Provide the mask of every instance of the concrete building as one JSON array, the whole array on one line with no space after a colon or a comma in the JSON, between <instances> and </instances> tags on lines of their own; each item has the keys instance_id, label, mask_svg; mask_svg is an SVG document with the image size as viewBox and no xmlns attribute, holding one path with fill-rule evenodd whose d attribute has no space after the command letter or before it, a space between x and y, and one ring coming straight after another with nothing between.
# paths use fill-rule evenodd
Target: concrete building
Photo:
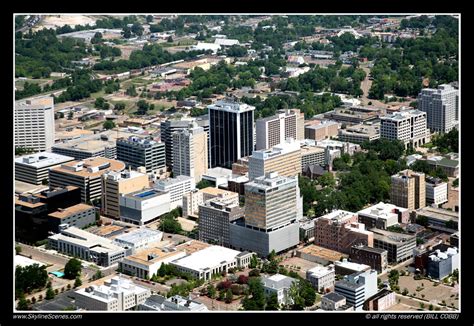
<instances>
[{"instance_id":1,"label":"concrete building","mask_svg":"<svg viewBox=\"0 0 474 326\"><path fill-rule=\"evenodd\" d=\"M320 123L315 125L307 125L304 127L305 139L310 139L314 140L319 141L333 137L337 136L340 125L336 121L324 120Z\"/></svg>"},{"instance_id":2,"label":"concrete building","mask_svg":"<svg viewBox=\"0 0 474 326\"><path fill-rule=\"evenodd\" d=\"M195 277L199 279L210 280L213 275L222 273L223 271L227 272L229 268L246 267L250 264L251 253L247 252L242 252L214 245L192 253L186 256L170 262L170 264L176 266L179 271L192 274Z\"/></svg>"},{"instance_id":3,"label":"concrete building","mask_svg":"<svg viewBox=\"0 0 474 326\"><path fill-rule=\"evenodd\" d=\"M415 220L425 218L428 226L432 228L438 228L453 229L457 231L459 227L459 212L457 212L441 208L429 207L425 207L417 210L413 213ZM442 231L447 231L446 229Z\"/></svg>"},{"instance_id":4,"label":"concrete building","mask_svg":"<svg viewBox=\"0 0 474 326\"><path fill-rule=\"evenodd\" d=\"M426 206L426 197L425 174L420 172L415 172L411 170L404 170L391 177L390 202L394 205L412 210L422 208Z\"/></svg>"},{"instance_id":5,"label":"concrete building","mask_svg":"<svg viewBox=\"0 0 474 326\"><path fill-rule=\"evenodd\" d=\"M94 262L98 265L107 267L116 263L125 257L126 253L125 249L115 244L110 240L93 234L75 227L69 227L69 228L62 230L60 234L56 234L47 238L49 239L48 243L50 248L57 251L68 255L77 257L83 260Z\"/></svg>"},{"instance_id":6,"label":"concrete building","mask_svg":"<svg viewBox=\"0 0 474 326\"><path fill-rule=\"evenodd\" d=\"M52 147L52 152L57 154L70 156L77 160L81 160L94 157L103 157L111 159L116 159L117 155L116 144L115 140L109 139L109 137L105 135L100 135L98 134L90 136L72 140L66 142L54 144Z\"/></svg>"},{"instance_id":7,"label":"concrete building","mask_svg":"<svg viewBox=\"0 0 474 326\"><path fill-rule=\"evenodd\" d=\"M112 171L104 174L102 177L102 194L101 207L103 215L114 218L120 218L120 195L142 190L149 187L149 182L147 174L129 170L124 170L126 171L116 172Z\"/></svg>"},{"instance_id":8,"label":"concrete building","mask_svg":"<svg viewBox=\"0 0 474 326\"><path fill-rule=\"evenodd\" d=\"M300 237L300 241L314 241L314 226L315 228L314 222L312 219L304 218L300 220L299 219Z\"/></svg>"},{"instance_id":9,"label":"concrete building","mask_svg":"<svg viewBox=\"0 0 474 326\"><path fill-rule=\"evenodd\" d=\"M351 247L350 258L351 261L361 264L369 265L373 269L377 270L380 273L384 271L388 266L388 254L387 250L382 249L378 248L374 248L363 245L356 245Z\"/></svg>"},{"instance_id":10,"label":"concrete building","mask_svg":"<svg viewBox=\"0 0 474 326\"><path fill-rule=\"evenodd\" d=\"M78 228L83 228L96 222L96 211L95 207L81 203L79 204L62 209L61 207L58 211L48 214L48 219L50 226L51 231L57 233L61 231L61 229L66 228L70 226L74 226Z\"/></svg>"},{"instance_id":11,"label":"concrete building","mask_svg":"<svg viewBox=\"0 0 474 326\"><path fill-rule=\"evenodd\" d=\"M430 141L430 134L426 122L426 113L418 110L408 110L391 114L381 117L380 138L391 140L399 140L403 142L406 148L410 147L415 148L419 147Z\"/></svg>"},{"instance_id":12,"label":"concrete building","mask_svg":"<svg viewBox=\"0 0 474 326\"><path fill-rule=\"evenodd\" d=\"M366 141L372 141L380 138L380 125L374 125L356 124L358 125L349 126L344 129L339 129L338 134L338 139L341 141L359 144L361 144Z\"/></svg>"},{"instance_id":13,"label":"concrete building","mask_svg":"<svg viewBox=\"0 0 474 326\"><path fill-rule=\"evenodd\" d=\"M459 160L457 159L451 159L446 157L438 156L433 156L426 159L426 160L431 170L433 170L437 168L441 168L447 175L449 177L453 177L457 178L459 174Z\"/></svg>"},{"instance_id":14,"label":"concrete building","mask_svg":"<svg viewBox=\"0 0 474 326\"><path fill-rule=\"evenodd\" d=\"M450 85L446 84L438 85L438 89L430 89L428 88L422 89L417 98L419 110L426 112L427 116L427 125L430 130L434 132L447 133L455 127L458 122L456 118L458 115L458 103L459 91Z\"/></svg>"},{"instance_id":15,"label":"concrete building","mask_svg":"<svg viewBox=\"0 0 474 326\"><path fill-rule=\"evenodd\" d=\"M306 278L319 293L325 293L327 289L332 291L334 290L335 280L335 270L333 265L326 266L328 267L318 266L314 267L306 271Z\"/></svg>"},{"instance_id":16,"label":"concrete building","mask_svg":"<svg viewBox=\"0 0 474 326\"><path fill-rule=\"evenodd\" d=\"M15 158L15 180L17 180L36 185L39 185L43 183L48 183L48 173L49 169L74 160L74 158L72 157L46 152L41 152L39 153L27 155Z\"/></svg>"},{"instance_id":17,"label":"concrete building","mask_svg":"<svg viewBox=\"0 0 474 326\"><path fill-rule=\"evenodd\" d=\"M301 171L301 154L299 142L297 142L292 139L288 139L283 143L279 144L268 150L258 150L253 152L249 159L249 179L252 180L258 177L264 176L267 172L277 172L280 176L291 177L297 176Z\"/></svg>"},{"instance_id":18,"label":"concrete building","mask_svg":"<svg viewBox=\"0 0 474 326\"><path fill-rule=\"evenodd\" d=\"M154 187L156 189L163 192L168 192L170 197L170 211L178 207L182 207L183 203L183 195L195 189L195 181L193 177L185 176L176 176L178 177L159 180L156 181Z\"/></svg>"},{"instance_id":19,"label":"concrete building","mask_svg":"<svg viewBox=\"0 0 474 326\"><path fill-rule=\"evenodd\" d=\"M443 252L438 249L432 252L428 257L427 269L426 271L428 276L433 279L438 280L442 280L454 271L460 267L459 262L459 253L457 248L448 248Z\"/></svg>"},{"instance_id":20,"label":"concrete building","mask_svg":"<svg viewBox=\"0 0 474 326\"><path fill-rule=\"evenodd\" d=\"M276 293L279 306L280 305L289 305L294 303L290 295L290 289L293 284L299 282L295 279L284 275L278 274L273 274L275 275L262 277L261 280L263 284L264 290L266 296L270 296Z\"/></svg>"},{"instance_id":21,"label":"concrete building","mask_svg":"<svg viewBox=\"0 0 474 326\"><path fill-rule=\"evenodd\" d=\"M52 97L40 97L21 101L15 101L14 118L14 132L15 148L26 148L33 149L35 152L50 151L54 143L55 128L54 119L54 102Z\"/></svg>"},{"instance_id":22,"label":"concrete building","mask_svg":"<svg viewBox=\"0 0 474 326\"><path fill-rule=\"evenodd\" d=\"M146 173L156 172L165 168L165 144L151 140L141 138L134 136L132 136L127 139L118 139L116 143L117 145L117 159L123 161L128 166L134 169L142 166L146 168Z\"/></svg>"},{"instance_id":23,"label":"concrete building","mask_svg":"<svg viewBox=\"0 0 474 326\"><path fill-rule=\"evenodd\" d=\"M135 285L131 280L118 277L114 277L103 285L98 286L92 285L75 291L76 305L80 308L90 311L122 311L133 310L139 305L145 302L147 298L151 296L151 292L149 289Z\"/></svg>"},{"instance_id":24,"label":"concrete building","mask_svg":"<svg viewBox=\"0 0 474 326\"><path fill-rule=\"evenodd\" d=\"M177 176L181 175L193 177L196 183L202 180L202 175L206 173L208 168L208 143L207 134L202 127L198 127L197 123L194 123L190 129L179 130L172 133L173 149L173 163L172 167L173 175Z\"/></svg>"},{"instance_id":25,"label":"concrete building","mask_svg":"<svg viewBox=\"0 0 474 326\"><path fill-rule=\"evenodd\" d=\"M158 275L158 271L162 264L168 264L173 261L186 256L185 251L166 251L156 248L146 248L148 249L143 249L132 255L126 257L119 263L119 267L123 273L144 279L150 278L154 275Z\"/></svg>"},{"instance_id":26,"label":"concrete building","mask_svg":"<svg viewBox=\"0 0 474 326\"><path fill-rule=\"evenodd\" d=\"M438 178L434 178L426 175L425 179L426 191L425 190L426 196L426 204L429 205L435 204L434 205L438 206L448 201L448 185L446 182L442 182L442 180Z\"/></svg>"},{"instance_id":27,"label":"concrete building","mask_svg":"<svg viewBox=\"0 0 474 326\"><path fill-rule=\"evenodd\" d=\"M50 187L63 187L71 185L79 187L81 190L81 200L86 203L94 200L101 199L102 193L102 175L111 171L119 172L125 169L125 164L121 162L114 160L101 157L95 157L78 161L73 161L63 164L59 167L51 168L49 171L49 177Z\"/></svg>"},{"instance_id":28,"label":"concrete building","mask_svg":"<svg viewBox=\"0 0 474 326\"><path fill-rule=\"evenodd\" d=\"M363 272L367 271L371 269L369 265L362 264L351 262L344 258L342 261L338 261L334 262L334 265L335 273L339 275L348 275L356 273Z\"/></svg>"},{"instance_id":29,"label":"concrete building","mask_svg":"<svg viewBox=\"0 0 474 326\"><path fill-rule=\"evenodd\" d=\"M314 245L309 245L296 251L296 256L305 260L316 263L321 265L326 266L340 260L348 257L348 255L337 251L332 250L322 247Z\"/></svg>"},{"instance_id":30,"label":"concrete building","mask_svg":"<svg viewBox=\"0 0 474 326\"><path fill-rule=\"evenodd\" d=\"M285 142L286 139L291 138L298 140L304 139L304 114L297 109L285 110L279 111L276 115L256 120L256 150L262 150L269 149L278 144Z\"/></svg>"},{"instance_id":31,"label":"concrete building","mask_svg":"<svg viewBox=\"0 0 474 326\"><path fill-rule=\"evenodd\" d=\"M154 221L162 215L171 211L171 204L170 193L157 190L152 188L148 188L126 194L122 194L119 201L120 205L120 220L130 223L139 225L143 225Z\"/></svg>"},{"instance_id":32,"label":"concrete building","mask_svg":"<svg viewBox=\"0 0 474 326\"><path fill-rule=\"evenodd\" d=\"M394 205L381 202L377 204L364 209L357 212L358 216L358 221L366 226L367 230L375 227L381 229L387 229L388 227L398 225L400 222L405 224L409 223L409 210L404 208L398 207Z\"/></svg>"},{"instance_id":33,"label":"concrete building","mask_svg":"<svg viewBox=\"0 0 474 326\"><path fill-rule=\"evenodd\" d=\"M302 145L300 149L301 155L301 170L303 171L307 166L316 165L324 166L327 164L326 159L325 149L321 147L305 145Z\"/></svg>"},{"instance_id":34,"label":"concrete building","mask_svg":"<svg viewBox=\"0 0 474 326\"><path fill-rule=\"evenodd\" d=\"M217 101L216 103L208 106L210 129L210 168L221 167L231 169L233 163L243 157L251 155L254 148L254 113L255 107L241 103L226 101Z\"/></svg>"},{"instance_id":35,"label":"concrete building","mask_svg":"<svg viewBox=\"0 0 474 326\"><path fill-rule=\"evenodd\" d=\"M236 203L234 199L227 200L216 198L207 201L199 206L199 240L217 244L223 246L230 246L230 223L235 220L244 216L244 209L239 206L238 202Z\"/></svg>"},{"instance_id":36,"label":"concrete building","mask_svg":"<svg viewBox=\"0 0 474 326\"><path fill-rule=\"evenodd\" d=\"M393 264L397 264L401 262L405 261L413 257L413 250L416 246L416 237L412 235L405 234L387 231L374 228L370 230L374 233L373 234L374 238L373 247L382 249L387 250L387 254L388 262Z\"/></svg>"},{"instance_id":37,"label":"concrete building","mask_svg":"<svg viewBox=\"0 0 474 326\"><path fill-rule=\"evenodd\" d=\"M138 306L138 311L191 311L195 312L204 311L209 311L207 307L203 304L197 301L188 299L178 295L173 296L169 298L159 295L152 295L143 303Z\"/></svg>"},{"instance_id":38,"label":"concrete building","mask_svg":"<svg viewBox=\"0 0 474 326\"><path fill-rule=\"evenodd\" d=\"M352 246L358 244L373 246L373 233L365 230L364 224L358 223L356 214L351 212L341 210L337 210L315 219L315 245L321 246L330 249L344 253L349 253Z\"/></svg>"},{"instance_id":39,"label":"concrete building","mask_svg":"<svg viewBox=\"0 0 474 326\"><path fill-rule=\"evenodd\" d=\"M336 121L340 123L349 124L359 124L364 123L375 120L386 113L386 110L382 108L373 108L367 107L355 106L349 103L349 107L334 108L334 110L324 113L324 118L330 120Z\"/></svg>"},{"instance_id":40,"label":"concrete building","mask_svg":"<svg viewBox=\"0 0 474 326\"><path fill-rule=\"evenodd\" d=\"M208 187L203 189L195 189L183 195L183 217L187 218L190 216L197 217L199 213L199 206L203 204L204 202L214 198L222 199L227 201L231 200L233 204L239 205L239 194L235 192L230 191L212 187Z\"/></svg>"},{"instance_id":41,"label":"concrete building","mask_svg":"<svg viewBox=\"0 0 474 326\"><path fill-rule=\"evenodd\" d=\"M366 300L364 304L364 310L369 311L383 311L388 309L396 304L396 297L395 292L390 291L386 289L382 289L382 290Z\"/></svg>"},{"instance_id":42,"label":"concrete building","mask_svg":"<svg viewBox=\"0 0 474 326\"><path fill-rule=\"evenodd\" d=\"M361 311L363 308L364 301L371 297L377 293L377 273L375 270L371 270L360 273L355 273L350 275L346 275L343 280L335 282L335 292L346 297L347 303L353 305L355 311Z\"/></svg>"},{"instance_id":43,"label":"concrete building","mask_svg":"<svg viewBox=\"0 0 474 326\"><path fill-rule=\"evenodd\" d=\"M127 233L121 234L114 238L114 242L118 245L127 249L131 249L132 253L142 249L148 248L149 246L162 240L163 236L163 232L146 228L140 228Z\"/></svg>"},{"instance_id":44,"label":"concrete building","mask_svg":"<svg viewBox=\"0 0 474 326\"><path fill-rule=\"evenodd\" d=\"M331 292L327 294L326 294L321 297L321 309L325 311L352 311L354 310L354 306L346 303L346 297L336 292Z\"/></svg>"}]
</instances>

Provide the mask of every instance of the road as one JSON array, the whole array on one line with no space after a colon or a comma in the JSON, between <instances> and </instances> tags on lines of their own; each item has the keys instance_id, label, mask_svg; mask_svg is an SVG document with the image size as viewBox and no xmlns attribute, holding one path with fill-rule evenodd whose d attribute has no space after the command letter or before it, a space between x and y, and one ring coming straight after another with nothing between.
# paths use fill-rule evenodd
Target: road
<instances>
[{"instance_id":1,"label":"road","mask_svg":"<svg viewBox=\"0 0 474 326\"><path fill-rule=\"evenodd\" d=\"M366 77L365 78L361 83L361 88L363 92L363 98L366 99L368 98L369 91L371 87L373 81L369 79L370 71L370 69L369 68L365 66L366 67L361 67L364 71L366 73Z\"/></svg>"}]
</instances>

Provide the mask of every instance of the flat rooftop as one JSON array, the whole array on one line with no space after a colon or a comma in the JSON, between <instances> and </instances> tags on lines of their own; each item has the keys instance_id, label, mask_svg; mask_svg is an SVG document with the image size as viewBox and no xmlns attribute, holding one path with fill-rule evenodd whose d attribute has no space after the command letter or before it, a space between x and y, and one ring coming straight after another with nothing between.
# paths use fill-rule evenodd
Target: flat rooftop
<instances>
[{"instance_id":1,"label":"flat rooftop","mask_svg":"<svg viewBox=\"0 0 474 326\"><path fill-rule=\"evenodd\" d=\"M323 259L334 262L335 261L340 261L341 258L346 258L349 256L348 255L329 249L315 245L310 245L308 246L298 250L298 252L322 258Z\"/></svg>"},{"instance_id":2,"label":"flat rooftop","mask_svg":"<svg viewBox=\"0 0 474 326\"><path fill-rule=\"evenodd\" d=\"M210 245L204 242L199 241L195 240L192 240L187 242L176 246L176 249L179 250L184 251L188 254L193 253L206 248L210 247Z\"/></svg>"},{"instance_id":3,"label":"flat rooftop","mask_svg":"<svg viewBox=\"0 0 474 326\"><path fill-rule=\"evenodd\" d=\"M92 206L85 204L81 203L64 209L61 209L55 212L49 214L50 217L61 219L65 218L73 214L79 213L87 210L94 209L94 206Z\"/></svg>"},{"instance_id":4,"label":"flat rooftop","mask_svg":"<svg viewBox=\"0 0 474 326\"><path fill-rule=\"evenodd\" d=\"M129 261L137 263L148 266L152 265L163 260L174 256L181 257L184 253L181 251L171 251L167 252L162 250L158 248L147 248L149 249L144 249L133 255L128 256L124 258L124 262ZM152 259L148 259L152 257Z\"/></svg>"},{"instance_id":5,"label":"flat rooftop","mask_svg":"<svg viewBox=\"0 0 474 326\"><path fill-rule=\"evenodd\" d=\"M41 266L42 266L46 265L42 263L24 256L19 255L15 255L14 259L14 263L15 267L18 266L25 267L30 265L37 264Z\"/></svg>"},{"instance_id":6,"label":"flat rooftop","mask_svg":"<svg viewBox=\"0 0 474 326\"><path fill-rule=\"evenodd\" d=\"M159 237L163 235L162 231L158 231L146 228L141 228L132 231L128 233L124 233L114 238L117 240L131 243L135 243L143 241L151 237Z\"/></svg>"},{"instance_id":7,"label":"flat rooftop","mask_svg":"<svg viewBox=\"0 0 474 326\"><path fill-rule=\"evenodd\" d=\"M410 240L415 239L415 236L411 235L394 232L392 232L375 228L373 228L369 231L373 232L374 238L375 239L389 243L394 244L400 244L406 242Z\"/></svg>"},{"instance_id":8,"label":"flat rooftop","mask_svg":"<svg viewBox=\"0 0 474 326\"><path fill-rule=\"evenodd\" d=\"M173 178L170 178L158 180L156 181L156 185L158 185L162 187L165 187L180 183L185 182L192 180L194 180L194 178L192 177L181 175L180 175Z\"/></svg>"},{"instance_id":9,"label":"flat rooftop","mask_svg":"<svg viewBox=\"0 0 474 326\"><path fill-rule=\"evenodd\" d=\"M317 219L320 219L331 220L335 222L343 222L350 219L351 218L357 214L355 213L343 210L336 210L332 212L322 216Z\"/></svg>"},{"instance_id":10,"label":"flat rooftop","mask_svg":"<svg viewBox=\"0 0 474 326\"><path fill-rule=\"evenodd\" d=\"M131 198L135 200L143 201L144 200L149 200L149 199L164 195L166 194L165 192L157 190L153 188L149 188L149 189L140 190L130 193L123 195L124 197Z\"/></svg>"},{"instance_id":11,"label":"flat rooftop","mask_svg":"<svg viewBox=\"0 0 474 326\"><path fill-rule=\"evenodd\" d=\"M204 271L205 270L220 265L224 262L229 262L235 259L241 252L220 246L211 246L206 248L205 248L173 262L173 264L177 265L194 270Z\"/></svg>"},{"instance_id":12,"label":"flat rooftop","mask_svg":"<svg viewBox=\"0 0 474 326\"><path fill-rule=\"evenodd\" d=\"M372 217L381 218L388 218L390 213L391 214L396 214L395 210L397 210L401 212L405 212L408 209L395 206L396 205L381 202L377 204L364 209L357 212L359 215L364 215Z\"/></svg>"},{"instance_id":13,"label":"flat rooftop","mask_svg":"<svg viewBox=\"0 0 474 326\"><path fill-rule=\"evenodd\" d=\"M311 274L317 277L322 277L333 272L334 272L334 268L331 266L332 267L326 266L328 267L320 266L316 266L308 270L307 271L308 274Z\"/></svg>"},{"instance_id":14,"label":"flat rooftop","mask_svg":"<svg viewBox=\"0 0 474 326\"><path fill-rule=\"evenodd\" d=\"M41 152L39 153L31 154L15 158L15 165L21 165L30 166L38 169L41 168L57 165L71 161L75 160L73 157L47 152Z\"/></svg>"},{"instance_id":15,"label":"flat rooftop","mask_svg":"<svg viewBox=\"0 0 474 326\"><path fill-rule=\"evenodd\" d=\"M207 194L218 197L221 193L223 195L226 194L237 194L237 193L227 190L220 189L215 187L209 187L201 189L199 191L205 194Z\"/></svg>"},{"instance_id":16,"label":"flat rooftop","mask_svg":"<svg viewBox=\"0 0 474 326\"><path fill-rule=\"evenodd\" d=\"M372 268L368 265L355 263L354 262L350 262L346 260L342 261L338 261L334 262L335 266L339 266L339 267L355 271L356 272L361 272L366 270L370 270Z\"/></svg>"},{"instance_id":17,"label":"flat rooftop","mask_svg":"<svg viewBox=\"0 0 474 326\"><path fill-rule=\"evenodd\" d=\"M427 207L422 208L415 211L417 215L427 216L425 217L446 221L453 220L458 221L459 217L459 212L457 212L445 209L440 208L436 208L427 206Z\"/></svg>"},{"instance_id":18,"label":"flat rooftop","mask_svg":"<svg viewBox=\"0 0 474 326\"><path fill-rule=\"evenodd\" d=\"M72 243L83 247L92 248L97 251L106 252L114 252L124 250L120 246L116 245L110 240L93 234L75 227L69 227L61 232L60 234L56 234L48 238L56 240L62 240L66 242Z\"/></svg>"},{"instance_id":19,"label":"flat rooftop","mask_svg":"<svg viewBox=\"0 0 474 326\"><path fill-rule=\"evenodd\" d=\"M120 171L124 170L125 166L123 162L102 157L92 157L94 158L89 158L79 161L72 161L51 169L53 171L77 176L82 177L93 177L100 176L105 173L109 171ZM81 170L80 165L83 165Z\"/></svg>"},{"instance_id":20,"label":"flat rooftop","mask_svg":"<svg viewBox=\"0 0 474 326\"><path fill-rule=\"evenodd\" d=\"M34 108L51 107L54 105L54 101L52 97L48 96L41 96L43 97L38 97L24 100L16 101L15 102L15 108Z\"/></svg>"},{"instance_id":21,"label":"flat rooftop","mask_svg":"<svg viewBox=\"0 0 474 326\"><path fill-rule=\"evenodd\" d=\"M36 185L24 182L17 180L15 180L15 193L17 194L30 193L38 193L44 190L50 189L49 188L49 186L45 185Z\"/></svg>"}]
</instances>

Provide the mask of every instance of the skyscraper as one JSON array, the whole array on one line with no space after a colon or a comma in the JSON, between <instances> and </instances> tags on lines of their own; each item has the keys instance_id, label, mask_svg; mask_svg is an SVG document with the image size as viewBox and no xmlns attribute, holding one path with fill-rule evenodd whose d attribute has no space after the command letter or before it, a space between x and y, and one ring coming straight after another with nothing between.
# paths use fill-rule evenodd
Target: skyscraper
<instances>
[{"instance_id":1,"label":"skyscraper","mask_svg":"<svg viewBox=\"0 0 474 326\"><path fill-rule=\"evenodd\" d=\"M381 117L380 138L383 138L391 140L401 140L407 148L408 144L414 148L420 147L429 141L429 131L427 130L426 113L419 110L407 110Z\"/></svg>"},{"instance_id":2,"label":"skyscraper","mask_svg":"<svg viewBox=\"0 0 474 326\"><path fill-rule=\"evenodd\" d=\"M141 166L145 167L147 173L156 171L165 167L165 144L147 139L140 138L135 136L132 136L127 139L122 138L117 140L117 159L126 163L126 165L135 169Z\"/></svg>"},{"instance_id":3,"label":"skyscraper","mask_svg":"<svg viewBox=\"0 0 474 326\"><path fill-rule=\"evenodd\" d=\"M288 138L292 138L298 140L304 139L304 114L297 109L292 109L294 110L279 111L276 115L256 120L256 150L268 149L283 142Z\"/></svg>"},{"instance_id":4,"label":"skyscraper","mask_svg":"<svg viewBox=\"0 0 474 326\"><path fill-rule=\"evenodd\" d=\"M173 161L172 170L174 176L183 175L193 177L196 183L202 180L202 175L207 171L208 165L208 144L207 135L203 128L198 126L196 122L192 122L189 129L179 130L172 133L173 147Z\"/></svg>"},{"instance_id":5,"label":"skyscraper","mask_svg":"<svg viewBox=\"0 0 474 326\"><path fill-rule=\"evenodd\" d=\"M458 112L458 100L459 92L453 86L446 84L438 86L438 89L422 89L418 96L418 109L427 113L427 125L430 130L434 132L448 133L452 129L455 127L459 115Z\"/></svg>"},{"instance_id":6,"label":"skyscraper","mask_svg":"<svg viewBox=\"0 0 474 326\"><path fill-rule=\"evenodd\" d=\"M46 151L50 151L54 141L55 128L54 121L54 103L52 97L41 97L23 101L17 101L15 104L15 129L14 133L15 137L15 148L23 147L32 149L36 152Z\"/></svg>"},{"instance_id":7,"label":"skyscraper","mask_svg":"<svg viewBox=\"0 0 474 326\"><path fill-rule=\"evenodd\" d=\"M390 199L392 204L412 210L422 208L426 206L426 200L425 193L426 195L425 174L423 173L414 172L411 170L404 170L391 177L391 186Z\"/></svg>"},{"instance_id":8,"label":"skyscraper","mask_svg":"<svg viewBox=\"0 0 474 326\"><path fill-rule=\"evenodd\" d=\"M253 127L255 107L240 103L224 100L226 101L219 101L214 104L208 106L209 113L210 133L210 152L211 168L220 167L231 169L233 163L242 157L251 155L254 147L254 127Z\"/></svg>"}]
</instances>

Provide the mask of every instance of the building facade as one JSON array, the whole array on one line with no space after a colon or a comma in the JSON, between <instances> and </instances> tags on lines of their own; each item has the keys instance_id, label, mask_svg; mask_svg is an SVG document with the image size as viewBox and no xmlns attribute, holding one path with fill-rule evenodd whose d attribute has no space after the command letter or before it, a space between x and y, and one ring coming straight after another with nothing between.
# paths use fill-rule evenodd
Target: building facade
<instances>
[{"instance_id":1,"label":"building facade","mask_svg":"<svg viewBox=\"0 0 474 326\"><path fill-rule=\"evenodd\" d=\"M306 125L304 129L305 139L310 139L318 141L329 138L334 137L338 135L339 125L336 121L325 120L320 123L315 125Z\"/></svg>"},{"instance_id":2,"label":"building facade","mask_svg":"<svg viewBox=\"0 0 474 326\"><path fill-rule=\"evenodd\" d=\"M407 260L413 257L413 250L416 246L416 236L405 234L387 231L374 228L370 230L374 233L374 240L373 247L383 249L387 251L387 258L389 263L399 263Z\"/></svg>"},{"instance_id":3,"label":"building facade","mask_svg":"<svg viewBox=\"0 0 474 326\"><path fill-rule=\"evenodd\" d=\"M162 215L171 211L171 204L170 193L156 190L157 189L150 188L126 194L120 196L120 219L123 221L139 225L143 225L154 221Z\"/></svg>"},{"instance_id":4,"label":"building facade","mask_svg":"<svg viewBox=\"0 0 474 326\"><path fill-rule=\"evenodd\" d=\"M422 208L426 206L426 195L425 174L420 172L415 172L411 170L404 170L391 177L390 202L394 205L411 210Z\"/></svg>"},{"instance_id":5,"label":"building facade","mask_svg":"<svg viewBox=\"0 0 474 326\"><path fill-rule=\"evenodd\" d=\"M79 204L62 209L58 209L58 211L48 214L48 218L50 226L51 231L57 233L63 228L66 228L70 226L74 226L78 228L83 228L92 224L96 223L96 211L95 207L81 203Z\"/></svg>"},{"instance_id":6,"label":"building facade","mask_svg":"<svg viewBox=\"0 0 474 326\"><path fill-rule=\"evenodd\" d=\"M73 157L66 156L47 152L42 152L15 158L15 180L21 181L36 185L40 185L40 184L49 182L49 169L74 160Z\"/></svg>"},{"instance_id":7,"label":"building facade","mask_svg":"<svg viewBox=\"0 0 474 326\"><path fill-rule=\"evenodd\" d=\"M381 202L377 204L364 209L357 212L358 216L358 221L366 226L367 230L375 227L381 229L386 229L391 226L397 225L400 223L408 224L410 220L409 214L409 210L404 208L398 207L394 205Z\"/></svg>"},{"instance_id":8,"label":"building facade","mask_svg":"<svg viewBox=\"0 0 474 326\"><path fill-rule=\"evenodd\" d=\"M419 110L427 113L427 125L430 130L434 132L447 133L455 127L458 122L457 119L459 91L450 85L444 84L443 85L439 85L437 89L430 89L428 88L422 89L418 96L417 101Z\"/></svg>"},{"instance_id":9,"label":"building facade","mask_svg":"<svg viewBox=\"0 0 474 326\"><path fill-rule=\"evenodd\" d=\"M193 177L185 176L176 176L178 177L159 180L155 182L154 188L162 192L168 192L170 197L170 209L172 210L178 207L182 207L183 203L183 195L195 189L195 182Z\"/></svg>"},{"instance_id":10,"label":"building facade","mask_svg":"<svg viewBox=\"0 0 474 326\"><path fill-rule=\"evenodd\" d=\"M381 117L380 138L391 140L397 140L402 141L406 148L409 146L413 148L417 148L429 142L430 136L429 131L427 128L426 112L415 110L408 110L394 113Z\"/></svg>"},{"instance_id":11,"label":"building facade","mask_svg":"<svg viewBox=\"0 0 474 326\"><path fill-rule=\"evenodd\" d=\"M284 142L288 138L292 138L296 140L300 140L304 139L304 114L297 109L292 109L294 110L279 111L276 115L256 120L256 150L263 150L272 148L274 146Z\"/></svg>"},{"instance_id":12,"label":"building facade","mask_svg":"<svg viewBox=\"0 0 474 326\"><path fill-rule=\"evenodd\" d=\"M343 280L335 282L335 292L346 297L347 303L353 305L355 311L361 311L363 308L364 301L371 297L377 293L377 273L375 270L371 270L360 273L355 273L350 275L346 275Z\"/></svg>"},{"instance_id":13,"label":"building facade","mask_svg":"<svg viewBox=\"0 0 474 326\"><path fill-rule=\"evenodd\" d=\"M351 247L350 260L357 263L369 265L372 269L376 270L380 273L384 271L388 266L388 254L387 250L378 248L374 248L363 245L356 245Z\"/></svg>"},{"instance_id":14,"label":"building facade","mask_svg":"<svg viewBox=\"0 0 474 326\"><path fill-rule=\"evenodd\" d=\"M149 173L157 171L165 168L165 144L151 140L139 138L140 137L132 136L127 139L118 139L116 143L117 145L117 159L124 162L128 166L134 169L142 166L146 168L146 172Z\"/></svg>"},{"instance_id":15,"label":"building facade","mask_svg":"<svg viewBox=\"0 0 474 326\"><path fill-rule=\"evenodd\" d=\"M335 270L333 265L326 266L328 267L317 266L310 269L306 271L306 278L319 293L325 293L326 289L333 290L335 283Z\"/></svg>"},{"instance_id":16,"label":"building facade","mask_svg":"<svg viewBox=\"0 0 474 326\"><path fill-rule=\"evenodd\" d=\"M429 205L433 204L438 206L448 201L448 184L439 179L426 176L425 180L426 182L426 204Z\"/></svg>"}]
</instances>

